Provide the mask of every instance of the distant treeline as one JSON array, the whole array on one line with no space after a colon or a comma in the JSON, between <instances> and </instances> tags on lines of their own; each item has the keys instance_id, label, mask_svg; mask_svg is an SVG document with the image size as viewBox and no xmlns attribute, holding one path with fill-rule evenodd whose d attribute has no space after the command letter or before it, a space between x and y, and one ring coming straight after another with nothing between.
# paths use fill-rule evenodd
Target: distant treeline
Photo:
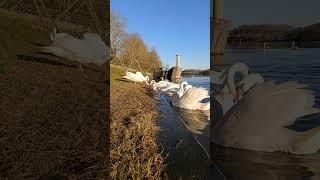
<instances>
[{"instance_id":1,"label":"distant treeline","mask_svg":"<svg viewBox=\"0 0 320 180\"><path fill-rule=\"evenodd\" d=\"M181 75L184 76L208 76L210 75L210 71L209 69L205 70L195 69L185 69L187 70L183 70Z\"/></svg>"},{"instance_id":2,"label":"distant treeline","mask_svg":"<svg viewBox=\"0 0 320 180\"><path fill-rule=\"evenodd\" d=\"M257 25L241 25L229 31L229 35L227 45L229 47L234 47L245 46L249 44L252 46L261 46L261 43L268 42L283 42L281 43L277 43L281 46L285 46L289 45L294 41L298 47L302 46L307 47L320 47L320 23L316 23L308 26L302 27L295 27L288 25L265 24ZM287 42L289 43L282 43Z\"/></svg>"}]
</instances>

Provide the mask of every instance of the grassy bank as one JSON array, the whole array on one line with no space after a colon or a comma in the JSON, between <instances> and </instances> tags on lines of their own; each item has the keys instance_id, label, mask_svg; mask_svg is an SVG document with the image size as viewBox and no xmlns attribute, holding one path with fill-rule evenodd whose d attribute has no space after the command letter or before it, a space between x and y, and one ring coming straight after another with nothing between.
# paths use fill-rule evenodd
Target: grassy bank
<instances>
[{"instance_id":1,"label":"grassy bank","mask_svg":"<svg viewBox=\"0 0 320 180\"><path fill-rule=\"evenodd\" d=\"M158 179L161 177L164 168L163 159L160 153L161 150L159 146L156 142L156 136L160 128L156 124L157 113L155 110L155 103L148 94L149 93L146 85L142 84L123 81L121 77L124 73L123 69L112 65L110 73L111 88L110 91L111 99L110 103L111 117L111 126L110 143L111 147L110 151L111 163L111 176L121 179L128 179L126 178L139 179L147 178Z\"/></svg>"},{"instance_id":2,"label":"grassy bank","mask_svg":"<svg viewBox=\"0 0 320 180\"><path fill-rule=\"evenodd\" d=\"M67 67L31 62L18 61L11 64L10 68L0 74L0 112L1 116L0 127L0 132L1 136L0 141L0 178L16 179L35 178L46 179L56 177L80 178L81 179L103 177L107 172L107 168L104 164L105 149L103 141L105 130L104 126L108 125L107 120L101 121L108 116L107 111L107 96L105 91L106 85L103 81L100 72L87 71L80 73L77 69Z\"/></svg>"},{"instance_id":3,"label":"grassy bank","mask_svg":"<svg viewBox=\"0 0 320 180\"><path fill-rule=\"evenodd\" d=\"M41 29L34 23L23 20L19 17L12 16L5 18L4 14L0 14L0 21L4 24L0 25L0 50L7 52L0 60L0 179L94 179L105 178L108 171L106 161L107 148L106 143L108 139L105 134L109 123L106 118L108 114L107 85L105 81L105 74L104 70L94 71L86 69L82 72L75 68L59 64L51 64L35 59L28 61L16 58L16 54L26 54L37 46L33 43L40 44L48 43L49 36L47 32Z\"/></svg>"}]
</instances>

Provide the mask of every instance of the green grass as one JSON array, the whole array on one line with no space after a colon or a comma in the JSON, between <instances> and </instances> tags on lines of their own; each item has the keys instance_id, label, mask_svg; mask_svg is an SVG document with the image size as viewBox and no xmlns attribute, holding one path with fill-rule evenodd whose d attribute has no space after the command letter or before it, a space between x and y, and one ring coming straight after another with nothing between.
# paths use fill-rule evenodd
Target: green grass
<instances>
[{"instance_id":1,"label":"green grass","mask_svg":"<svg viewBox=\"0 0 320 180\"><path fill-rule=\"evenodd\" d=\"M122 67L114 65L111 64L110 67L110 81L111 83L109 84L113 85L115 83L116 79L118 79L125 75L125 71Z\"/></svg>"}]
</instances>

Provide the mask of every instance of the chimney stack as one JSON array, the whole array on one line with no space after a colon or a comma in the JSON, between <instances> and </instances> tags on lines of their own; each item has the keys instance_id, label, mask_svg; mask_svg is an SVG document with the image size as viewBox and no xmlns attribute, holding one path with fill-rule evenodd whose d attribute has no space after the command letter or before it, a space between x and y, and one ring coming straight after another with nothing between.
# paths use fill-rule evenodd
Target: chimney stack
<instances>
[{"instance_id":1,"label":"chimney stack","mask_svg":"<svg viewBox=\"0 0 320 180\"><path fill-rule=\"evenodd\" d=\"M176 55L176 68L180 68L180 55L178 55L180 54Z\"/></svg>"}]
</instances>

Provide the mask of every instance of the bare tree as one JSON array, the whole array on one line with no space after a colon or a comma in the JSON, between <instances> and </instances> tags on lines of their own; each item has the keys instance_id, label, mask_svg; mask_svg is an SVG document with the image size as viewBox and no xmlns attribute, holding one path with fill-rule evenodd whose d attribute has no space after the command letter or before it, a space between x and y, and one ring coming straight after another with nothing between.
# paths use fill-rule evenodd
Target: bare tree
<instances>
[{"instance_id":1,"label":"bare tree","mask_svg":"<svg viewBox=\"0 0 320 180\"><path fill-rule=\"evenodd\" d=\"M117 12L113 11L112 10L110 17L110 35L111 49L111 58L114 58L118 56L120 52L122 47L122 43L124 38L126 34L125 27L126 29L126 19L118 14Z\"/></svg>"},{"instance_id":2,"label":"bare tree","mask_svg":"<svg viewBox=\"0 0 320 180\"><path fill-rule=\"evenodd\" d=\"M125 60L127 66L135 68L137 68L137 67L141 69L140 63L143 63L143 59L147 58L146 57L147 47L141 37L138 33L131 33L133 34L128 34L124 37L123 42L122 58Z\"/></svg>"},{"instance_id":3,"label":"bare tree","mask_svg":"<svg viewBox=\"0 0 320 180\"><path fill-rule=\"evenodd\" d=\"M149 59L147 59L151 62L149 63L152 63L155 68L161 68L162 66L160 58L156 49L155 48L151 48L151 51L149 53Z\"/></svg>"},{"instance_id":4,"label":"bare tree","mask_svg":"<svg viewBox=\"0 0 320 180\"><path fill-rule=\"evenodd\" d=\"M136 68L140 70L149 71L149 72L162 67L160 58L155 48L148 49L148 47L138 33L130 33L126 32L126 19L118 14L114 11L112 11L110 17L110 29L111 55L112 63L131 68Z\"/></svg>"}]
</instances>

